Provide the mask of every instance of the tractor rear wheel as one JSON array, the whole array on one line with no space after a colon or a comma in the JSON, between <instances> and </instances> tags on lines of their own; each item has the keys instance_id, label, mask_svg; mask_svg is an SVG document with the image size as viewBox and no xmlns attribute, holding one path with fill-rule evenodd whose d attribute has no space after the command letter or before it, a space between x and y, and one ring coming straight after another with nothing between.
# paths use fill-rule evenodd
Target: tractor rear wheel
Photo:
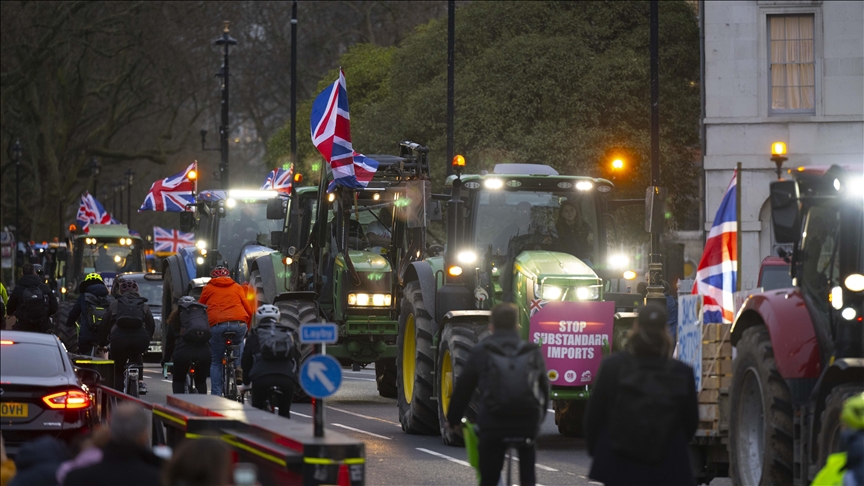
<instances>
[{"instance_id":1,"label":"tractor rear wheel","mask_svg":"<svg viewBox=\"0 0 864 486\"><path fill-rule=\"evenodd\" d=\"M864 388L858 384L845 384L833 388L826 398L825 403L825 407L821 415L820 422L820 428L817 439L819 455L819 468L824 467L829 455L841 451L840 436L842 425L840 417L844 401L854 395L864 392Z\"/></svg>"},{"instance_id":2,"label":"tractor rear wheel","mask_svg":"<svg viewBox=\"0 0 864 486\"><path fill-rule=\"evenodd\" d=\"M455 431L450 428L446 417L449 410L451 398L458 378L461 374L475 345L479 342L481 332L487 326L479 325L449 325L442 332L439 345L437 375L438 415L442 439L446 445L462 446L464 442L460 428ZM478 394L476 388L469 406L465 413L465 418L469 421L476 423L476 417Z\"/></svg>"},{"instance_id":3,"label":"tractor rear wheel","mask_svg":"<svg viewBox=\"0 0 864 486\"><path fill-rule=\"evenodd\" d=\"M260 275L260 272L256 269L250 273L249 282L250 288L254 289L255 293L256 301L256 307L262 304L269 303L266 299L266 295L264 291L264 285L263 280Z\"/></svg>"},{"instance_id":4,"label":"tractor rear wheel","mask_svg":"<svg viewBox=\"0 0 864 486\"><path fill-rule=\"evenodd\" d=\"M768 331L764 326L758 325L745 330L737 346L737 356L733 363L733 376L730 391L730 434L729 441L730 477L735 485L792 485L793 443L793 413L790 391L778 372Z\"/></svg>"},{"instance_id":5,"label":"tractor rear wheel","mask_svg":"<svg viewBox=\"0 0 864 486\"><path fill-rule=\"evenodd\" d=\"M413 434L434 435L438 433L438 416L433 398L434 389L433 384L436 359L432 348L433 338L437 330L431 316L427 311L418 282L412 281L406 285L403 292L402 307L399 320L399 331L397 339L396 378L399 416L403 431Z\"/></svg>"},{"instance_id":6,"label":"tractor rear wheel","mask_svg":"<svg viewBox=\"0 0 864 486\"><path fill-rule=\"evenodd\" d=\"M66 327L65 324L73 306L76 301L65 301L60 303L56 312L52 317L53 321L53 333L59 338L66 348L68 352L75 354L79 351L78 340L78 329L77 324L72 327Z\"/></svg>"},{"instance_id":7,"label":"tractor rear wheel","mask_svg":"<svg viewBox=\"0 0 864 486\"><path fill-rule=\"evenodd\" d=\"M398 392L396 374L396 358L383 358L375 362L375 372L378 392L381 397L390 398L397 398Z\"/></svg>"},{"instance_id":8,"label":"tractor rear wheel","mask_svg":"<svg viewBox=\"0 0 864 486\"><path fill-rule=\"evenodd\" d=\"M283 301L276 304L280 311L281 317L280 322L291 327L294 331L295 342L299 344L300 348L301 361L298 364L298 374L300 366L312 355L313 349L313 345L307 344L300 344L300 328L302 324L308 323L317 320L318 316L317 309L314 302L298 300L299 301ZM298 386L295 391L294 400L295 403L307 403L311 402L310 397Z\"/></svg>"},{"instance_id":9,"label":"tractor rear wheel","mask_svg":"<svg viewBox=\"0 0 864 486\"><path fill-rule=\"evenodd\" d=\"M583 418L586 406L586 400L554 400L553 405L556 425L560 434L570 437L583 437Z\"/></svg>"}]
</instances>

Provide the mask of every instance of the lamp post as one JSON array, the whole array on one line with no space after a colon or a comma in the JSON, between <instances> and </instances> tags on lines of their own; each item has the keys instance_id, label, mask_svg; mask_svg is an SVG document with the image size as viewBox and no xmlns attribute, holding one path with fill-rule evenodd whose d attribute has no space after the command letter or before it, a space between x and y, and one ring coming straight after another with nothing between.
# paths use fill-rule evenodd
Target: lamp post
<instances>
[{"instance_id":1,"label":"lamp post","mask_svg":"<svg viewBox=\"0 0 864 486\"><path fill-rule=\"evenodd\" d=\"M16 172L16 200L15 223L15 251L14 255L15 261L15 274L13 278L17 278L19 270L19 266L17 254L18 250L18 243L20 239L20 194L21 190L20 183L20 161L23 151L20 143L20 139L16 138L11 150L12 158L15 164Z\"/></svg>"},{"instance_id":2,"label":"lamp post","mask_svg":"<svg viewBox=\"0 0 864 486\"><path fill-rule=\"evenodd\" d=\"M649 40L650 62L650 98L651 102L650 119L651 190L654 196L658 196L658 200L652 203L652 220L654 215L654 205L661 203L663 192L659 189L660 181L659 159L660 155L659 133L659 0L651 0L649 20L650 28ZM660 224L652 221L651 230L651 247L649 269L649 279L646 300L646 304L652 302L665 308L665 300L663 283L663 271L661 259L660 236Z\"/></svg>"},{"instance_id":3,"label":"lamp post","mask_svg":"<svg viewBox=\"0 0 864 486\"><path fill-rule=\"evenodd\" d=\"M95 156L91 158L90 166L93 179L93 184L91 192L94 198L98 200L98 193L97 195L98 187L98 177L101 171L101 167L98 162L98 160Z\"/></svg>"},{"instance_id":4,"label":"lamp post","mask_svg":"<svg viewBox=\"0 0 864 486\"><path fill-rule=\"evenodd\" d=\"M126 171L127 196L127 225L131 227L131 192L134 174L134 172L130 169Z\"/></svg>"},{"instance_id":5,"label":"lamp post","mask_svg":"<svg viewBox=\"0 0 864 486\"><path fill-rule=\"evenodd\" d=\"M220 145L221 156L220 169L220 179L223 190L229 189L229 163L228 152L229 148L228 144L229 128L229 82L230 78L229 67L229 46L237 45L237 41L229 35L229 21L224 21L223 33L221 38L217 39L213 44L224 47L223 56L223 64L222 68L217 76L221 78L221 91L222 95L221 106Z\"/></svg>"},{"instance_id":6,"label":"lamp post","mask_svg":"<svg viewBox=\"0 0 864 486\"><path fill-rule=\"evenodd\" d=\"M296 68L297 66L297 15L298 1L294 0L292 4L291 33L291 81L290 104L291 143L291 161L296 170L300 170L297 167L297 150L296 127L296 106L297 84Z\"/></svg>"},{"instance_id":7,"label":"lamp post","mask_svg":"<svg viewBox=\"0 0 864 486\"><path fill-rule=\"evenodd\" d=\"M124 179L115 182L116 189L119 193L118 204L119 202L119 211L117 214L122 218L123 210L123 193L125 186Z\"/></svg>"},{"instance_id":8,"label":"lamp post","mask_svg":"<svg viewBox=\"0 0 864 486\"><path fill-rule=\"evenodd\" d=\"M785 142L774 142L771 146L771 151L772 155L771 159L776 165L776 171L778 180L782 180L782 164L789 159L785 156L787 153L787 148Z\"/></svg>"},{"instance_id":9,"label":"lamp post","mask_svg":"<svg viewBox=\"0 0 864 486\"><path fill-rule=\"evenodd\" d=\"M449 163L455 155L455 138L454 134L455 116L455 0L448 0L448 27L447 50L447 119L446 123L447 139L447 148L446 161L448 162L447 169L447 176L453 175L453 166Z\"/></svg>"}]
</instances>

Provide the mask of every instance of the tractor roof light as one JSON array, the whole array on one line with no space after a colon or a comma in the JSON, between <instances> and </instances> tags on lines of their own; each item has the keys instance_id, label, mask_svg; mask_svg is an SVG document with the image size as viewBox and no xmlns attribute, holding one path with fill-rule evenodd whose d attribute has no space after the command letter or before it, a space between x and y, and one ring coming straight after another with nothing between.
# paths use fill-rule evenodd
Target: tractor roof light
<instances>
[{"instance_id":1,"label":"tractor roof light","mask_svg":"<svg viewBox=\"0 0 864 486\"><path fill-rule=\"evenodd\" d=\"M460 175L466 166L466 161L463 155L458 154L453 157L452 162L452 166L455 172Z\"/></svg>"},{"instance_id":2,"label":"tractor roof light","mask_svg":"<svg viewBox=\"0 0 864 486\"><path fill-rule=\"evenodd\" d=\"M584 191L590 190L593 188L593 184L589 181L578 181L575 186L577 190Z\"/></svg>"},{"instance_id":3,"label":"tractor roof light","mask_svg":"<svg viewBox=\"0 0 864 486\"><path fill-rule=\"evenodd\" d=\"M279 192L271 190L260 190L238 189L228 190L228 196L231 198L245 200L260 200L276 198Z\"/></svg>"},{"instance_id":4,"label":"tractor roof light","mask_svg":"<svg viewBox=\"0 0 864 486\"><path fill-rule=\"evenodd\" d=\"M502 188L504 184L502 180L500 179L488 179L484 182L484 186L488 189L496 190Z\"/></svg>"},{"instance_id":5,"label":"tractor roof light","mask_svg":"<svg viewBox=\"0 0 864 486\"><path fill-rule=\"evenodd\" d=\"M860 292L864 291L864 275L860 274L852 274L847 276L844 282L847 289L853 292Z\"/></svg>"},{"instance_id":6,"label":"tractor roof light","mask_svg":"<svg viewBox=\"0 0 864 486\"><path fill-rule=\"evenodd\" d=\"M302 183L303 179L303 175L300 173L296 173L293 179L295 183Z\"/></svg>"},{"instance_id":7,"label":"tractor roof light","mask_svg":"<svg viewBox=\"0 0 864 486\"><path fill-rule=\"evenodd\" d=\"M186 176L188 180L193 181L197 180L198 174L196 170L194 168L187 173L187 176Z\"/></svg>"}]
</instances>

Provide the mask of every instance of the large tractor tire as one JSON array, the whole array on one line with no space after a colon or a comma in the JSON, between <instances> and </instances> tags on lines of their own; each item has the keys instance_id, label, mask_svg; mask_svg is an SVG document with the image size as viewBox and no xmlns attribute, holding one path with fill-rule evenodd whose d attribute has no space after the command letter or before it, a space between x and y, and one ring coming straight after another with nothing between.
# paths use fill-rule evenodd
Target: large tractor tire
<instances>
[{"instance_id":1,"label":"large tractor tire","mask_svg":"<svg viewBox=\"0 0 864 486\"><path fill-rule=\"evenodd\" d=\"M462 373L473 348L480 341L480 334L485 326L477 325L450 325L445 328L441 335L438 351L438 374L437 379L438 415L442 439L446 445L460 446L464 445L461 428L452 431L446 417L448 412L452 395L458 378ZM476 404L479 396L476 390L468 408L465 413L465 419L476 423Z\"/></svg>"},{"instance_id":2,"label":"large tractor tire","mask_svg":"<svg viewBox=\"0 0 864 486\"><path fill-rule=\"evenodd\" d=\"M318 317L317 309L314 302L298 300L296 301L283 301L276 304L280 311L281 317L280 322L293 328L295 333L295 341L299 343L300 331L301 325L316 321ZM307 344L299 344L301 357L301 361L298 364L298 370L313 352L313 345ZM295 403L311 403L311 398L298 386L295 391L294 400Z\"/></svg>"},{"instance_id":3,"label":"large tractor tire","mask_svg":"<svg viewBox=\"0 0 864 486\"><path fill-rule=\"evenodd\" d=\"M397 398L398 393L397 384L396 358L383 358L375 362L375 369L377 388L380 396L387 398Z\"/></svg>"},{"instance_id":4,"label":"large tractor tire","mask_svg":"<svg viewBox=\"0 0 864 486\"><path fill-rule=\"evenodd\" d=\"M249 284L250 288L254 289L256 297L256 304L259 305L266 303L268 303L265 296L264 285L263 279L262 279L258 270L255 270L250 273Z\"/></svg>"},{"instance_id":5,"label":"large tractor tire","mask_svg":"<svg viewBox=\"0 0 864 486\"><path fill-rule=\"evenodd\" d=\"M819 456L819 468L824 467L829 455L833 453L841 452L840 435L842 427L840 417L844 401L854 395L864 393L864 388L859 384L847 384L834 387L826 398L825 407L821 415L820 424L820 429L818 434L817 441Z\"/></svg>"},{"instance_id":6,"label":"large tractor tire","mask_svg":"<svg viewBox=\"0 0 864 486\"><path fill-rule=\"evenodd\" d=\"M68 352L75 354L79 351L78 342L78 329L77 324L73 327L66 327L65 324L72 309L75 303L74 299L60 303L56 312L52 317L53 323L53 333L59 338L66 348Z\"/></svg>"},{"instance_id":7,"label":"large tractor tire","mask_svg":"<svg viewBox=\"0 0 864 486\"><path fill-rule=\"evenodd\" d=\"M399 417L403 431L413 434L437 435L439 431L438 416L436 410L437 406L433 399L433 387L436 358L432 350L433 338L437 329L423 302L421 289L418 282L414 281L407 284L403 292L402 307L399 320L399 330L397 342L396 376Z\"/></svg>"},{"instance_id":8,"label":"large tractor tire","mask_svg":"<svg viewBox=\"0 0 864 486\"><path fill-rule=\"evenodd\" d=\"M792 484L793 444L793 413L790 391L778 372L768 331L764 326L758 325L745 330L737 346L737 356L733 364L733 377L730 389L730 436L729 441L730 477L735 485L758 485L767 486Z\"/></svg>"},{"instance_id":9,"label":"large tractor tire","mask_svg":"<svg viewBox=\"0 0 864 486\"><path fill-rule=\"evenodd\" d=\"M570 437L583 437L583 419L587 402L584 400L556 400L552 403L555 416L555 422L558 428L560 434Z\"/></svg>"}]
</instances>

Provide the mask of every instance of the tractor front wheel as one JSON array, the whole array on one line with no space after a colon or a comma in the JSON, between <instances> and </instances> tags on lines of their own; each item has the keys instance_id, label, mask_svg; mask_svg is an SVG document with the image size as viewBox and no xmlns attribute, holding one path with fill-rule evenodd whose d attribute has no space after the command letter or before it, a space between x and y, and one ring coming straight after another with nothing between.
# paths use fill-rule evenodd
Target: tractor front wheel
<instances>
[{"instance_id":1,"label":"tractor front wheel","mask_svg":"<svg viewBox=\"0 0 864 486\"><path fill-rule=\"evenodd\" d=\"M433 435L438 433L438 417L436 411L436 405L433 399L433 384L436 359L432 346L433 338L437 330L426 308L418 281L412 281L407 284L403 292L402 307L399 320L399 331L397 341L396 378L399 417L402 428L406 433Z\"/></svg>"},{"instance_id":2,"label":"tractor front wheel","mask_svg":"<svg viewBox=\"0 0 864 486\"><path fill-rule=\"evenodd\" d=\"M303 364L313 352L313 345L307 344L300 344L300 327L304 324L316 321L318 317L317 309L314 302L298 300L296 301L283 301L276 304L280 311L280 322L292 328L294 335L295 341L299 347L301 359L297 364L298 378L300 368ZM299 386L295 388L294 403L311 403L310 397Z\"/></svg>"},{"instance_id":3,"label":"tractor front wheel","mask_svg":"<svg viewBox=\"0 0 864 486\"><path fill-rule=\"evenodd\" d=\"M583 417L585 412L586 404L586 400L555 400L553 403L553 408L555 415L555 422L558 428L560 434L571 437L583 437Z\"/></svg>"},{"instance_id":4,"label":"tractor front wheel","mask_svg":"<svg viewBox=\"0 0 864 486\"><path fill-rule=\"evenodd\" d=\"M480 333L485 326L469 325L448 325L441 334L438 353L438 374L437 379L438 415L442 439L446 445L463 446L463 440L461 428L451 429L447 417L453 392L458 378L462 373L473 349L480 339ZM472 422L476 422L476 417L478 394L475 387L475 391L468 408L465 413L465 418Z\"/></svg>"}]
</instances>

